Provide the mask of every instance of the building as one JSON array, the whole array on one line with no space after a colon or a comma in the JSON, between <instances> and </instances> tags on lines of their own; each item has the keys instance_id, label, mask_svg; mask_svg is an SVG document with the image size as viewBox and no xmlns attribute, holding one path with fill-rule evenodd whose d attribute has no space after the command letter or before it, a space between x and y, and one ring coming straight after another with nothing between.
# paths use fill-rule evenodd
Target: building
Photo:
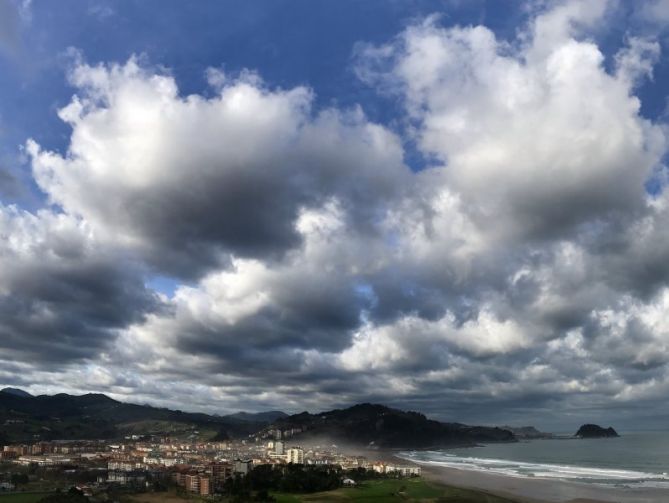
<instances>
[{"instance_id":1,"label":"building","mask_svg":"<svg viewBox=\"0 0 669 503\"><path fill-rule=\"evenodd\" d=\"M174 472L172 475L173 480L178 486L183 487L185 486L185 476L187 475L181 472Z\"/></svg>"},{"instance_id":2,"label":"building","mask_svg":"<svg viewBox=\"0 0 669 503\"><path fill-rule=\"evenodd\" d=\"M201 475L200 480L200 489L199 494L202 496L207 496L212 494L213 493L211 479L208 477L202 477Z\"/></svg>"},{"instance_id":3,"label":"building","mask_svg":"<svg viewBox=\"0 0 669 503\"><path fill-rule=\"evenodd\" d=\"M208 464L205 471L211 477L211 481L214 487L220 487L226 480L232 476L232 467L229 463L213 462Z\"/></svg>"},{"instance_id":4,"label":"building","mask_svg":"<svg viewBox=\"0 0 669 503\"><path fill-rule=\"evenodd\" d=\"M133 471L136 467L136 463L132 462L118 461L109 461L107 466L108 470L113 471Z\"/></svg>"},{"instance_id":5,"label":"building","mask_svg":"<svg viewBox=\"0 0 669 503\"><path fill-rule=\"evenodd\" d=\"M148 465L161 465L166 467L170 467L178 465L183 464L183 460L179 458L171 457L160 457L146 456L143 458L143 462Z\"/></svg>"},{"instance_id":6,"label":"building","mask_svg":"<svg viewBox=\"0 0 669 503\"><path fill-rule=\"evenodd\" d=\"M200 490L200 477L196 474L187 474L184 478L184 486L186 490L190 492L199 494Z\"/></svg>"},{"instance_id":7,"label":"building","mask_svg":"<svg viewBox=\"0 0 669 503\"><path fill-rule=\"evenodd\" d=\"M234 474L240 474L245 475L249 473L252 469L253 465L253 461L249 459L245 460L238 459L234 461Z\"/></svg>"},{"instance_id":8,"label":"building","mask_svg":"<svg viewBox=\"0 0 669 503\"><path fill-rule=\"evenodd\" d=\"M274 444L274 453L277 455L283 455L284 453L284 443L281 441L276 441Z\"/></svg>"},{"instance_id":9,"label":"building","mask_svg":"<svg viewBox=\"0 0 669 503\"><path fill-rule=\"evenodd\" d=\"M299 464L304 464L304 450L299 447L293 447L287 451L286 459L288 463Z\"/></svg>"},{"instance_id":10,"label":"building","mask_svg":"<svg viewBox=\"0 0 669 503\"><path fill-rule=\"evenodd\" d=\"M30 454L35 455L40 455L48 453L52 452L51 451L51 447L49 444L45 443L35 443L37 444L33 444L30 448Z\"/></svg>"},{"instance_id":11,"label":"building","mask_svg":"<svg viewBox=\"0 0 669 503\"><path fill-rule=\"evenodd\" d=\"M415 466L411 466L393 465L382 463L375 463L372 468L375 471L379 473L392 474L396 474L403 477L420 476L421 474L421 467Z\"/></svg>"},{"instance_id":12,"label":"building","mask_svg":"<svg viewBox=\"0 0 669 503\"><path fill-rule=\"evenodd\" d=\"M199 474L188 474L184 476L184 486L187 491L193 493L198 494L204 496L211 495L213 491L211 480L208 476L204 476Z\"/></svg>"},{"instance_id":13,"label":"building","mask_svg":"<svg viewBox=\"0 0 669 503\"><path fill-rule=\"evenodd\" d=\"M29 446L25 445L7 445L9 446L4 446L3 451L4 452L9 452L14 453L18 456L26 455L29 454L30 449Z\"/></svg>"},{"instance_id":14,"label":"building","mask_svg":"<svg viewBox=\"0 0 669 503\"><path fill-rule=\"evenodd\" d=\"M35 464L39 466L50 466L70 464L74 462L74 458L63 456L54 455L50 456L31 456L27 455L25 456L20 456L16 462L22 465L28 465Z\"/></svg>"},{"instance_id":15,"label":"building","mask_svg":"<svg viewBox=\"0 0 669 503\"><path fill-rule=\"evenodd\" d=\"M145 473L140 471L108 471L107 481L110 483L115 483L123 485L139 485L145 483L146 479Z\"/></svg>"}]
</instances>

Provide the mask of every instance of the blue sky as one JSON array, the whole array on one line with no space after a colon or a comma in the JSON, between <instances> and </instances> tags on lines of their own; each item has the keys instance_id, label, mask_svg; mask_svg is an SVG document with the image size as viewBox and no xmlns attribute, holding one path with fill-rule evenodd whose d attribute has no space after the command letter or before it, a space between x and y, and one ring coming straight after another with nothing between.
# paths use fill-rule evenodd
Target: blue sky
<instances>
[{"instance_id":1,"label":"blue sky","mask_svg":"<svg viewBox=\"0 0 669 503\"><path fill-rule=\"evenodd\" d=\"M397 1L375 0L345 0L340 2L286 1L207 1L186 5L179 1L109 2L68 0L63 3L37 2L15 3L17 32L10 46L0 56L5 71L0 76L0 116L5 124L0 137L3 160L0 166L15 177L20 189L13 183L5 199L34 210L44 203L43 193L32 183L21 148L27 138L33 138L46 148L65 151L69 142L69 127L57 117L57 110L68 102L74 91L65 74L75 58L73 50L90 63L122 61L139 54L149 65L164 66L175 78L182 94L210 93L205 73L210 66L234 74L248 69L259 72L269 85L285 88L304 85L314 89L317 106L362 107L371 120L397 128L403 116L396 98L382 95L356 78L353 67L356 43L381 43L395 36L409 23L436 13L447 24L471 24L483 22L504 37L512 36L518 24L527 19L526 9L516 1L481 1L465 2L422 0ZM171 296L179 283L168 276L156 275L147 280L150 286ZM406 141L406 162L415 170L425 167L424 156Z\"/></svg>"},{"instance_id":2,"label":"blue sky","mask_svg":"<svg viewBox=\"0 0 669 503\"><path fill-rule=\"evenodd\" d=\"M305 84L315 90L316 106L362 107L371 120L396 128L402 119L401 106L395 97L384 96L355 77L353 69L356 44L363 43L380 44L392 38L411 22L436 14L443 26L484 24L502 39L513 40L519 27L526 23L533 4L513 1L406 0L344 0L340 2L315 2L307 0L201 2L187 6L178 1L110 2L67 0L57 5L49 2L6 2L16 8L16 30L0 55L4 70L0 78L0 91L5 98L0 105L0 116L5 124L1 137L5 169L20 170L17 146L32 136L47 148L65 150L69 140L68 127L56 115L57 110L69 101L73 91L66 78L66 72L73 59L72 50L78 51L87 62L123 62L133 55L141 55L148 64L167 68L175 78L182 94L210 92L205 79L206 68L215 67L232 74L248 69L259 72L269 85L286 88ZM620 2L607 28L591 34L610 61L628 34L649 30L649 22L638 17L634 3ZM638 92L644 117L656 118L665 114L669 62L663 59L654 67L654 78L645 82ZM407 161L415 170L424 167L425 161L408 141Z\"/></svg>"},{"instance_id":3,"label":"blue sky","mask_svg":"<svg viewBox=\"0 0 669 503\"><path fill-rule=\"evenodd\" d=\"M425 1L345 0L340 2L286 1L207 1L186 5L179 1L109 2L67 0L63 3L31 2L17 18L18 28L16 38L2 55L3 72L0 78L0 91L5 98L0 105L0 115L6 125L2 135L2 147L8 167L18 169L17 148L32 136L47 148L65 150L69 140L69 129L56 115L57 110L69 101L73 91L66 78L67 67L72 63L72 50L78 51L90 63L117 61L123 62L133 55L142 55L148 64L166 67L175 78L182 94L209 92L205 77L206 68L219 67L232 74L248 69L258 71L269 85L286 88L305 84L315 90L317 106L335 105L343 108L361 105L371 119L393 127L402 118L396 98L382 96L354 76L353 63L356 43L382 43L395 36L412 21L437 13L446 25L484 23L503 37L513 36L515 30L528 16L522 3L511 1ZM408 161L418 169L425 165L421 155L409 146Z\"/></svg>"},{"instance_id":4,"label":"blue sky","mask_svg":"<svg viewBox=\"0 0 669 503\"><path fill-rule=\"evenodd\" d=\"M315 410L363 401L378 401L458 421L512 423L534 417L539 426L562 428L617 411L622 424L659 425L669 413L661 399L669 388L669 219L666 185L669 2L665 0L589 2L574 0L501 1L411 0L133 2L0 0L0 263L0 383L36 392L105 392L117 398L213 412L241 409Z\"/></svg>"},{"instance_id":5,"label":"blue sky","mask_svg":"<svg viewBox=\"0 0 669 503\"><path fill-rule=\"evenodd\" d=\"M258 71L269 85L287 88L303 84L314 89L318 106L335 105L342 108L360 105L371 120L396 128L402 119L401 106L395 97L384 96L355 77L353 69L356 43L379 44L389 40L409 24L430 15L438 15L443 26L484 24L503 39L512 40L520 26L527 22L532 3L510 1L406 0L352 0L315 2L307 0L201 2L187 6L178 1L114 2L67 0L57 5L49 2L8 2L16 11L13 29L0 56L4 70L0 76L0 91L5 98L0 105L0 117L4 125L0 138L4 169L20 177L30 189L32 197L18 201L33 207L40 196L22 171L19 147L31 136L48 148L65 150L69 141L68 128L56 115L56 110L68 102L73 93L65 75L75 49L90 63L128 60L131 55L141 55L148 64L167 68L175 78L182 94L209 92L205 77L206 68L218 67L232 74L247 69ZM603 52L611 58L631 32L658 31L655 26L638 16L639 7L632 2L619 2L606 29L590 34L598 41ZM666 114L666 84L669 79L669 62L663 59L654 68L654 79L646 81L638 91L644 117L656 118ZM424 168L426 159L407 141L406 161L415 169ZM18 200L15 191L7 196Z\"/></svg>"}]
</instances>

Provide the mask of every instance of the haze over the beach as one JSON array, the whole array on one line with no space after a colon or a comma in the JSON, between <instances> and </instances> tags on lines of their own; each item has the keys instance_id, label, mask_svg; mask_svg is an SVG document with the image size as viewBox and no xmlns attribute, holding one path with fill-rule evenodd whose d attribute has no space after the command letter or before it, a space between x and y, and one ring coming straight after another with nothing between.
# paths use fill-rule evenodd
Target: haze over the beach
<instances>
[{"instance_id":1,"label":"haze over the beach","mask_svg":"<svg viewBox=\"0 0 669 503\"><path fill-rule=\"evenodd\" d=\"M104 393L121 401L212 413L323 410L369 401L422 412L433 418L476 424L536 425L542 430L572 432L589 421L625 430L666 428L669 408L669 194L666 161L669 144L669 0L624 1L292 0L214 2L65 0L0 0L0 384L33 393Z\"/></svg>"}]
</instances>

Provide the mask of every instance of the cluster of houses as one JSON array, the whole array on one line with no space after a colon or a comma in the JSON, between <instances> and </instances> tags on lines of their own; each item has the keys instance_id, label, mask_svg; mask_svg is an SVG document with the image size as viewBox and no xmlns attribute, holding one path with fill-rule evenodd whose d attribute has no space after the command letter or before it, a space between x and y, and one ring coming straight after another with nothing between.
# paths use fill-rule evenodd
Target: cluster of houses
<instances>
[{"instance_id":1,"label":"cluster of houses","mask_svg":"<svg viewBox=\"0 0 669 503\"><path fill-rule=\"evenodd\" d=\"M344 469L363 468L381 473L407 477L420 475L420 467L382 462L369 462L365 457L344 455L331 446L306 448L285 443L294 433L290 432L274 432L274 438L257 439L222 442L175 442L168 438L155 438L148 441L129 439L121 443L113 443L102 441L78 442L41 442L29 445L7 445L0 452L0 459L23 465L35 465L45 467L76 467L82 469L101 471L96 481L98 485L115 484L126 486L145 487L151 481L170 481L189 493L205 496L215 493L232 477L246 475L257 465L279 465L284 464L340 466ZM344 485L351 485L356 483L348 478Z\"/></svg>"}]
</instances>

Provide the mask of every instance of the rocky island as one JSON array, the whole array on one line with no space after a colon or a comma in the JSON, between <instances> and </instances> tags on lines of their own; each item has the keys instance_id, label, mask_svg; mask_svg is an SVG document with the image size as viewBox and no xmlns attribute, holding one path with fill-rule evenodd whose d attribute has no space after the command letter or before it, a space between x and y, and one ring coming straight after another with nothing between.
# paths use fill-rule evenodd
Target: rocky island
<instances>
[{"instance_id":1,"label":"rocky island","mask_svg":"<svg viewBox=\"0 0 669 503\"><path fill-rule=\"evenodd\" d=\"M618 433L611 427L605 428L595 424L583 424L579 429L575 435L575 437L584 438L606 438L619 437Z\"/></svg>"}]
</instances>

